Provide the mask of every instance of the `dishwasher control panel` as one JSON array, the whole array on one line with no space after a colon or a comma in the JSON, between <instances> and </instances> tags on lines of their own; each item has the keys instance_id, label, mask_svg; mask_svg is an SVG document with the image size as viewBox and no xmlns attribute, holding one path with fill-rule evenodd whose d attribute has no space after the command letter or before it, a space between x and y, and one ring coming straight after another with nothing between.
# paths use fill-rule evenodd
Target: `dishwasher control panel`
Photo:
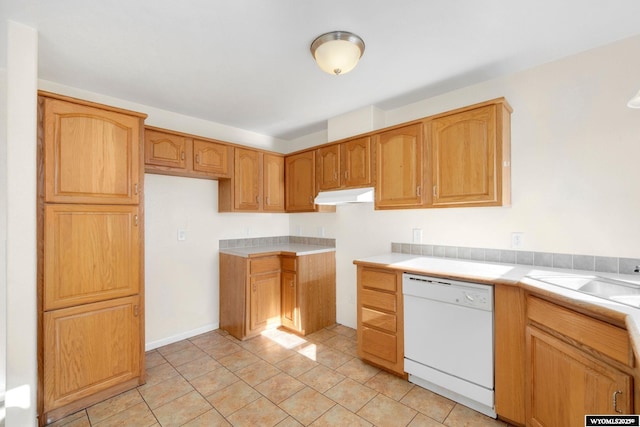
<instances>
[{"instance_id":1,"label":"dishwasher control panel","mask_svg":"<svg viewBox=\"0 0 640 427\"><path fill-rule=\"evenodd\" d=\"M403 273L403 294L419 297L452 304L488 311L492 311L493 307L493 286L489 285L439 278L408 273Z\"/></svg>"}]
</instances>

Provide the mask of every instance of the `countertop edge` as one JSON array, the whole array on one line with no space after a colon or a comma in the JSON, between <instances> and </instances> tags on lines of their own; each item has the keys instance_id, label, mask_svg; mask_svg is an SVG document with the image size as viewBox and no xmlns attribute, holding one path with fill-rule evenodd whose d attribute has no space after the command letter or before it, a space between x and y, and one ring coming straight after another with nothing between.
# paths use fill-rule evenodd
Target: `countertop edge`
<instances>
[{"instance_id":1,"label":"countertop edge","mask_svg":"<svg viewBox=\"0 0 640 427\"><path fill-rule=\"evenodd\" d=\"M258 247L236 248L231 248L219 249L219 253L247 258L251 258L267 256L285 255L296 256L303 256L336 251L335 247L323 247L311 245L297 245L294 247L285 247L281 244L276 247ZM306 248L301 246L308 246Z\"/></svg>"}]
</instances>

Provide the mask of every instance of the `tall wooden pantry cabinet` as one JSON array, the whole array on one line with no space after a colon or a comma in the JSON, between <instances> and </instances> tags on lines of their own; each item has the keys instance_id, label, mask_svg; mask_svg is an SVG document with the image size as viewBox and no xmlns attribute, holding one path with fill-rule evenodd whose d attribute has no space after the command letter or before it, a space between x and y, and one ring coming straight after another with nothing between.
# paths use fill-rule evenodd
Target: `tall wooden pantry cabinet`
<instances>
[{"instance_id":1,"label":"tall wooden pantry cabinet","mask_svg":"<svg viewBox=\"0 0 640 427\"><path fill-rule=\"evenodd\" d=\"M47 93L39 92L38 170L38 402L39 424L43 425L144 382L143 216L143 122L146 115Z\"/></svg>"}]
</instances>

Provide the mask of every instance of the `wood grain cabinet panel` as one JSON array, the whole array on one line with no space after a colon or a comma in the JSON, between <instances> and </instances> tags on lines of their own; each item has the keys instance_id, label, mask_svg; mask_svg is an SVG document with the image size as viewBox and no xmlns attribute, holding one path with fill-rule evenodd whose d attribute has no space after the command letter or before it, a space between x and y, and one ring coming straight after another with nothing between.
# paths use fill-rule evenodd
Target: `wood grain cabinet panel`
<instances>
[{"instance_id":1,"label":"wood grain cabinet panel","mask_svg":"<svg viewBox=\"0 0 640 427\"><path fill-rule=\"evenodd\" d=\"M340 144L334 144L328 146L322 147L317 150L316 157L316 179L319 191L323 191L337 189L341 187L340 158Z\"/></svg>"},{"instance_id":2,"label":"wood grain cabinet panel","mask_svg":"<svg viewBox=\"0 0 640 427\"><path fill-rule=\"evenodd\" d=\"M309 151L285 157L285 178L286 182L285 187L286 195L285 200L287 212L312 212L315 208L314 199L316 195L315 172L315 151Z\"/></svg>"},{"instance_id":3,"label":"wood grain cabinet panel","mask_svg":"<svg viewBox=\"0 0 640 427\"><path fill-rule=\"evenodd\" d=\"M281 307L281 297L280 292L281 290L280 271L273 273L254 275L250 278L249 301L249 327L247 334L252 335L271 326L276 326L280 325Z\"/></svg>"},{"instance_id":4,"label":"wood grain cabinet panel","mask_svg":"<svg viewBox=\"0 0 640 427\"><path fill-rule=\"evenodd\" d=\"M140 293L140 222L137 206L77 205L50 204L45 207L44 217L45 225L44 248L44 311Z\"/></svg>"},{"instance_id":5,"label":"wood grain cabinet panel","mask_svg":"<svg viewBox=\"0 0 640 427\"><path fill-rule=\"evenodd\" d=\"M501 102L455 113L427 121L430 151L429 150L432 190L431 207L467 206L497 206L510 204L510 107L505 103Z\"/></svg>"},{"instance_id":6,"label":"wood grain cabinet panel","mask_svg":"<svg viewBox=\"0 0 640 427\"><path fill-rule=\"evenodd\" d=\"M230 147L224 144L195 139L193 141L193 170L197 172L203 172L211 175L220 177L229 176L230 172Z\"/></svg>"},{"instance_id":7,"label":"wood grain cabinet panel","mask_svg":"<svg viewBox=\"0 0 640 427\"><path fill-rule=\"evenodd\" d=\"M319 148L316 153L316 180L319 191L323 191L341 189L363 187L372 185L371 162L372 164L371 145L371 137L368 136L330 145Z\"/></svg>"},{"instance_id":8,"label":"wood grain cabinet panel","mask_svg":"<svg viewBox=\"0 0 640 427\"><path fill-rule=\"evenodd\" d=\"M44 411L48 412L101 392L140 376L141 365L140 330L142 312L138 295L124 298L50 311L44 314Z\"/></svg>"},{"instance_id":9,"label":"wood grain cabinet panel","mask_svg":"<svg viewBox=\"0 0 640 427\"><path fill-rule=\"evenodd\" d=\"M234 209L241 211L256 211L260 210L262 189L261 184L262 168L261 153L254 150L235 148L235 166L233 186L234 196Z\"/></svg>"},{"instance_id":10,"label":"wood grain cabinet panel","mask_svg":"<svg viewBox=\"0 0 640 427\"><path fill-rule=\"evenodd\" d=\"M423 183L423 125L419 123L382 132L375 136L375 144L377 157L376 166L375 205L376 209L395 208L413 208L422 207L423 203L422 191Z\"/></svg>"},{"instance_id":11,"label":"wood grain cabinet panel","mask_svg":"<svg viewBox=\"0 0 640 427\"><path fill-rule=\"evenodd\" d=\"M187 138L180 135L146 129L144 133L145 141L145 165L163 166L183 170L187 170L187 144L191 141Z\"/></svg>"},{"instance_id":12,"label":"wood grain cabinet panel","mask_svg":"<svg viewBox=\"0 0 640 427\"><path fill-rule=\"evenodd\" d=\"M140 173L140 164L141 118L57 99L45 98L43 123L44 137L45 202L68 203L135 204L139 202L139 194L141 190Z\"/></svg>"},{"instance_id":13,"label":"wood grain cabinet panel","mask_svg":"<svg viewBox=\"0 0 640 427\"><path fill-rule=\"evenodd\" d=\"M263 154L263 203L262 207L264 212L284 212L285 208L285 180L284 157L279 155L267 154Z\"/></svg>"}]
</instances>

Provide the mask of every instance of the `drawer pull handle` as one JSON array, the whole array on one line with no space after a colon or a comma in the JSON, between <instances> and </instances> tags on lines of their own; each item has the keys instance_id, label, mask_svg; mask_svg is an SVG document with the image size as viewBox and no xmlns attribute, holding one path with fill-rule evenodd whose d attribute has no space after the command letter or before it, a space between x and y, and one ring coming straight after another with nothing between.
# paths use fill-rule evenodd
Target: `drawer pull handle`
<instances>
[{"instance_id":1,"label":"drawer pull handle","mask_svg":"<svg viewBox=\"0 0 640 427\"><path fill-rule=\"evenodd\" d=\"M181 153L181 160L185 160L185 153L183 150Z\"/></svg>"},{"instance_id":2,"label":"drawer pull handle","mask_svg":"<svg viewBox=\"0 0 640 427\"><path fill-rule=\"evenodd\" d=\"M613 402L613 407L616 413L622 413L623 411L618 409L617 406L617 396L618 394L622 394L622 391L617 390L619 391L614 391L612 396Z\"/></svg>"}]
</instances>

